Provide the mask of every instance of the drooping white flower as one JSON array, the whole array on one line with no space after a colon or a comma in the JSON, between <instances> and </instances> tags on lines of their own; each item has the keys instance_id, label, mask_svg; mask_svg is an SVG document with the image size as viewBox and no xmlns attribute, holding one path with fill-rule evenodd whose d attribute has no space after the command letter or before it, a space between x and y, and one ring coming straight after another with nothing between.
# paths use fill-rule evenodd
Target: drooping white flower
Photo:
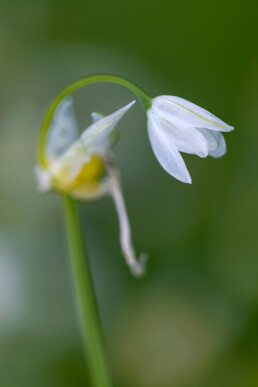
<instances>
[{"instance_id":1,"label":"drooping white flower","mask_svg":"<svg viewBox=\"0 0 258 387\"><path fill-rule=\"evenodd\" d=\"M145 259L144 255L140 256L139 261L137 261L131 239L131 234L129 222L123 197L120 183L119 174L117 170L110 150L117 139L119 134L116 126L119 121L135 102L134 101L113 113L109 115L105 116L99 113L92 113L92 124L82 132L79 137L77 123L73 111L72 100L68 98L62 101L57 108L50 127L46 146L47 168L44 169L40 166L36 166L35 170L38 183L39 190L45 192L53 190L65 194L72 196L77 199L84 201L100 198L107 194L112 195L118 215L120 230L120 240L122 251L129 266L133 274L140 275L144 274Z\"/></svg>"},{"instance_id":2,"label":"drooping white flower","mask_svg":"<svg viewBox=\"0 0 258 387\"><path fill-rule=\"evenodd\" d=\"M228 132L235 129L218 118L206 110L188 101L178 97L165 95L153 98L151 106L147 112L148 122L148 132L153 151L157 159L163 168L171 175L182 182L191 183L191 178L180 152L192 154L202 157L211 156L217 158L223 156L226 152L226 144L223 136L220 132Z\"/></svg>"}]
</instances>

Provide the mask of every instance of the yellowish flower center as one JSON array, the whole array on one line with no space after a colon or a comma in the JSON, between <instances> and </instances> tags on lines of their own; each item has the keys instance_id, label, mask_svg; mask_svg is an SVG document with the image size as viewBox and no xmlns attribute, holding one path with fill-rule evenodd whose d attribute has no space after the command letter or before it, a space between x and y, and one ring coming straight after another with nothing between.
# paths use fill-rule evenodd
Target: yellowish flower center
<instances>
[{"instance_id":1,"label":"yellowish flower center","mask_svg":"<svg viewBox=\"0 0 258 387\"><path fill-rule=\"evenodd\" d=\"M72 185L73 188L76 188L80 186L85 183L89 183L98 182L99 180L102 176L104 172L104 166L103 162L99 156L95 155L93 155L89 162L85 163L76 177Z\"/></svg>"}]
</instances>

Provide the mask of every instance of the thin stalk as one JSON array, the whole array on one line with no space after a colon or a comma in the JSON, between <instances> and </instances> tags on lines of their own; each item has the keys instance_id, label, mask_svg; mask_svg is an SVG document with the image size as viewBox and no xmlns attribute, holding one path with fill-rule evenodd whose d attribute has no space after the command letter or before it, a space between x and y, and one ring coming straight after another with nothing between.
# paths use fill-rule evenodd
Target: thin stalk
<instances>
[{"instance_id":1,"label":"thin stalk","mask_svg":"<svg viewBox=\"0 0 258 387\"><path fill-rule=\"evenodd\" d=\"M151 97L140 88L132 82L124 78L113 75L107 74L96 74L84 77L76 81L69 85L60 92L55 98L48 108L43 121L40 133L38 153L39 164L44 168L47 167L47 162L45 154L45 150L47 138L47 135L54 112L61 100L74 91L84 86L94 83L113 83L121 85L127 88L132 91L139 100L143 106L144 110L148 110L151 104Z\"/></svg>"},{"instance_id":2,"label":"thin stalk","mask_svg":"<svg viewBox=\"0 0 258 387\"><path fill-rule=\"evenodd\" d=\"M64 208L66 229L69 248L70 262L72 271L73 283L76 299L86 358L91 375L92 387L111 387L112 385L107 359L106 350L97 306L86 249L83 241L80 223L76 203L72 197L64 196Z\"/></svg>"}]
</instances>

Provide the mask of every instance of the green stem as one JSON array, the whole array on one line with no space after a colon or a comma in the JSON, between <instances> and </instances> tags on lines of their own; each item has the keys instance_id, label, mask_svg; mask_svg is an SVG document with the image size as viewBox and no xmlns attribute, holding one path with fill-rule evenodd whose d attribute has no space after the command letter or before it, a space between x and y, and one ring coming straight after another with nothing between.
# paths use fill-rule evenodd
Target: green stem
<instances>
[{"instance_id":1,"label":"green stem","mask_svg":"<svg viewBox=\"0 0 258 387\"><path fill-rule=\"evenodd\" d=\"M141 89L129 80L114 75L104 74L97 74L84 77L80 79L69 85L60 92L53 101L50 105L47 111L42 125L40 134L39 143L38 155L39 163L43 168L47 166L47 161L45 155L45 148L47 139L47 135L54 112L56 108L62 99L74 91L84 86L94 83L106 82L111 83L115 83L123 86L127 88L133 92L139 100L143 106L144 110L148 110L151 104L151 97L149 96Z\"/></svg>"},{"instance_id":2,"label":"green stem","mask_svg":"<svg viewBox=\"0 0 258 387\"><path fill-rule=\"evenodd\" d=\"M86 358L91 374L92 386L97 387L110 387L112 386L107 359L105 346L96 302L86 250L83 241L81 229L75 200L67 196L64 199L64 207L66 228L70 254L70 260L73 276L73 283L76 296L77 305L80 321Z\"/></svg>"}]
</instances>

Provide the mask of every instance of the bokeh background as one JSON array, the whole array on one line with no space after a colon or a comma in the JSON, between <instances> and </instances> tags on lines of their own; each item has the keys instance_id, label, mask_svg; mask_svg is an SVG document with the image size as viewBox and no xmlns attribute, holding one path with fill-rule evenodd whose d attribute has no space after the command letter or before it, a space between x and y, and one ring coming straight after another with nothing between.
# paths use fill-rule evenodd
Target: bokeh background
<instances>
[{"instance_id":1,"label":"bokeh background","mask_svg":"<svg viewBox=\"0 0 258 387\"><path fill-rule=\"evenodd\" d=\"M145 116L139 104L135 105L120 124L121 136L115 152L121 170L123 186L137 252L145 251L149 253L148 275L139 281L131 277L120 253L117 218L111 199L79 207L84 228L115 385L121 387L258 387L258 210L257 149L258 145L257 114L258 93L257 0L204 1L200 0L133 0L126 2L119 0L35 0L2 0L0 19L1 80L0 99L0 387L71 387L90 386L74 309L60 197L54 194L43 196L38 194L33 173L39 129L46 106L58 91L72 81L84 75L99 72L109 72L132 79L152 95L170 94L181 96L209 110L236 128L226 137L229 152L221 159L202 159L189 155L184 156L194 181L191 186L178 182L165 173L155 159L148 141ZM75 110L82 129L90 123L90 111L111 112L132 100L132 94L119 86L95 85L75 93Z\"/></svg>"}]
</instances>

